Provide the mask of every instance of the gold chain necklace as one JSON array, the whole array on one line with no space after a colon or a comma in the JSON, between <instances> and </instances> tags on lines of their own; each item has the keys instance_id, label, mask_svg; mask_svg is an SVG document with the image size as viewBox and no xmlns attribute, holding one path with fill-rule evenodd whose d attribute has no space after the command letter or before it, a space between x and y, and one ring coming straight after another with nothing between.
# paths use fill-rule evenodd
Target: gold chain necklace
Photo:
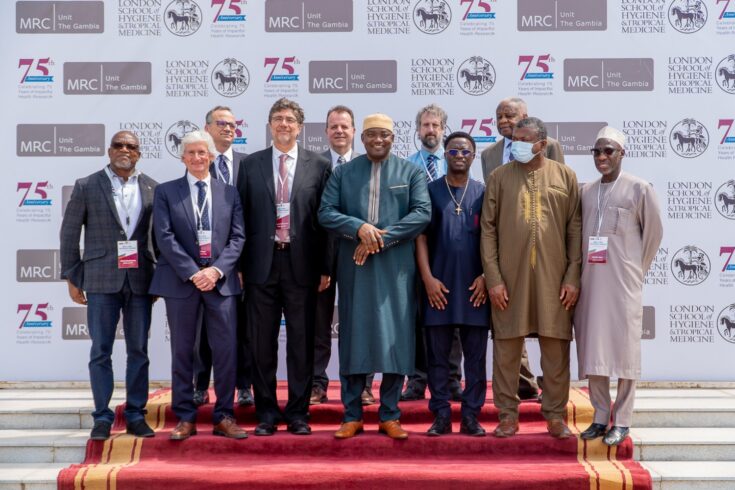
<instances>
[{"instance_id":1,"label":"gold chain necklace","mask_svg":"<svg viewBox=\"0 0 735 490\"><path fill-rule=\"evenodd\" d=\"M468 188L469 183L470 179L468 175L468 177L464 189L459 201L456 200L448 182L446 176L444 176L444 179L447 189L452 200L456 204L455 211L456 215L458 216L462 213L463 209L461 205L463 201Z\"/></svg>"}]
</instances>

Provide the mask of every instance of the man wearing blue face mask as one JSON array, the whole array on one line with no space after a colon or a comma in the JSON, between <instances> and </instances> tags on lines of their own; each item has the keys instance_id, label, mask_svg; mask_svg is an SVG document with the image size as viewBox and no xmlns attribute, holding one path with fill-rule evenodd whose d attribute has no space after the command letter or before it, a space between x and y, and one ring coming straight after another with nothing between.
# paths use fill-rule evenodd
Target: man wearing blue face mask
<instances>
[{"instance_id":1,"label":"man wearing blue face mask","mask_svg":"<svg viewBox=\"0 0 735 490\"><path fill-rule=\"evenodd\" d=\"M493 355L493 373L492 386L494 403L499 410L500 423L493 433L498 437L510 437L518 431L518 379L524 340L527 336L538 337L544 378L542 412L547 421L548 432L555 438L569 438L571 434L564 421L569 390L569 352L572 335L571 316L578 297L581 266L581 220L580 201L576 176L572 169L546 157L547 133L544 122L531 116L518 122L513 131L512 151L516 159L491 173L488 179L482 213L481 257L492 309Z\"/></svg>"}]
</instances>

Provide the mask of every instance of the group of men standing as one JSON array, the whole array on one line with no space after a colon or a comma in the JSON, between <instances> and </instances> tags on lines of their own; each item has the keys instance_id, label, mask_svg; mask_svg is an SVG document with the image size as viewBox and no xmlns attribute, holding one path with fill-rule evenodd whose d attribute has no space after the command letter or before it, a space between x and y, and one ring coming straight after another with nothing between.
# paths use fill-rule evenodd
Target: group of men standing
<instances>
[{"instance_id":1,"label":"group of men standing","mask_svg":"<svg viewBox=\"0 0 735 490\"><path fill-rule=\"evenodd\" d=\"M108 439L113 418L109 406L113 383L110 355L121 310L128 354L126 420L128 433L148 438L155 434L144 420L148 385L147 339L154 297L164 297L171 334L173 409L179 421L170 438L179 441L196 434L197 406L207 402L210 365L214 371L213 434L239 439L248 435L234 420L233 403L254 404L258 420L254 435L273 435L282 422L292 434L310 435L308 405L326 402L334 299L339 291L339 368L344 418L335 438L350 438L363 431L363 406L375 402L371 389L373 373L381 373L379 431L399 440L409 436L400 424L399 401L423 398L428 383L435 420L427 434L434 437L451 432L450 400L462 401L460 432L473 436L486 435L477 418L486 396L486 354L489 328L493 339L493 399L501 417L494 435L507 438L517 433L519 400L537 397L539 389L529 366L523 339L538 336L543 374L541 404L550 435L561 439L572 435L563 420L569 392L569 355L574 309L581 377L589 377L596 421L581 437L604 437L615 445L627 435L636 380L640 376L641 282L662 237L658 205L650 184L620 171L625 137L613 128L604 128L591 150L602 181L585 185L580 192L574 172L564 164L560 145L547 136L544 122L528 116L525 102L516 98L502 100L496 111L501 140L481 153L485 185L469 178L476 151L475 139L462 131L445 136L447 114L433 103L417 113L417 129L423 147L406 161L392 153L393 121L385 113L366 116L360 135L366 154L354 154L355 115L344 105L329 110L325 129L331 149L319 155L297 144L305 113L295 101L277 100L267 116L273 145L249 156L232 151L236 119L229 108L218 106L207 114L205 129L187 134L180 145L185 176L160 185L134 168L141 154L137 137L126 130L113 135L107 167L76 182L61 229L62 273L73 301L88 305L88 323L92 340L89 368L95 403L93 439ZM288 400L282 410L275 391L281 316L285 317ZM619 378L613 426L610 430L609 379ZM600 328L599 311L609 311L606 328ZM460 384L462 356L465 375L464 390ZM84 227L84 257L78 244Z\"/></svg>"}]
</instances>

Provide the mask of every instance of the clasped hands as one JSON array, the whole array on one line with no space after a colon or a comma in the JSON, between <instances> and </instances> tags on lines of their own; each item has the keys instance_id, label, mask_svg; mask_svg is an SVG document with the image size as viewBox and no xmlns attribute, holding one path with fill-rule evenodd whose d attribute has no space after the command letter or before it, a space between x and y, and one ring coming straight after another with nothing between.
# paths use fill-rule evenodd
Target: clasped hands
<instances>
[{"instance_id":1,"label":"clasped hands","mask_svg":"<svg viewBox=\"0 0 735 490\"><path fill-rule=\"evenodd\" d=\"M364 265L369 255L379 253L384 246L383 237L387 232L387 230L381 230L371 224L365 223L358 229L358 237L360 241L353 255L353 259L357 265Z\"/></svg>"},{"instance_id":2,"label":"clasped hands","mask_svg":"<svg viewBox=\"0 0 735 490\"><path fill-rule=\"evenodd\" d=\"M199 290L204 292L212 290L216 285L217 281L221 278L220 274L215 267L207 267L200 270L200 271L193 275L191 279L194 284Z\"/></svg>"}]
</instances>

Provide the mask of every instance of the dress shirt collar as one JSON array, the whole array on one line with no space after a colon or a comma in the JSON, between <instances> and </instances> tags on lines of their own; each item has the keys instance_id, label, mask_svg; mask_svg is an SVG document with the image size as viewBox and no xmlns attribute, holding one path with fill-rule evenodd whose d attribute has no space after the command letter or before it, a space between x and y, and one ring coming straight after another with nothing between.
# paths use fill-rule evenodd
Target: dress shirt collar
<instances>
[{"instance_id":1,"label":"dress shirt collar","mask_svg":"<svg viewBox=\"0 0 735 490\"><path fill-rule=\"evenodd\" d=\"M116 179L121 185L125 182L122 177L113 172L109 164L104 168L104 169L109 179L114 182ZM131 176L129 177L127 182L131 182L133 183L137 182L137 178L141 175L142 172L136 168Z\"/></svg>"},{"instance_id":2,"label":"dress shirt collar","mask_svg":"<svg viewBox=\"0 0 735 490\"><path fill-rule=\"evenodd\" d=\"M294 164L297 160L298 154L298 143L294 147L287 152L284 152L290 157L287 163L294 162ZM273 155L275 163L280 161L280 155L284 153L279 150L273 144Z\"/></svg>"},{"instance_id":3,"label":"dress shirt collar","mask_svg":"<svg viewBox=\"0 0 735 490\"><path fill-rule=\"evenodd\" d=\"M197 182L200 180L187 171L186 176L190 187L195 187ZM211 183L211 175L208 171L204 179L200 179L203 181L207 184L207 188L209 188Z\"/></svg>"},{"instance_id":4,"label":"dress shirt collar","mask_svg":"<svg viewBox=\"0 0 735 490\"><path fill-rule=\"evenodd\" d=\"M332 164L333 167L335 167L340 156L344 158L345 162L347 162L351 161L353 153L353 149L349 149L344 155L341 155L334 150L335 149L330 148L330 152Z\"/></svg>"}]
</instances>

